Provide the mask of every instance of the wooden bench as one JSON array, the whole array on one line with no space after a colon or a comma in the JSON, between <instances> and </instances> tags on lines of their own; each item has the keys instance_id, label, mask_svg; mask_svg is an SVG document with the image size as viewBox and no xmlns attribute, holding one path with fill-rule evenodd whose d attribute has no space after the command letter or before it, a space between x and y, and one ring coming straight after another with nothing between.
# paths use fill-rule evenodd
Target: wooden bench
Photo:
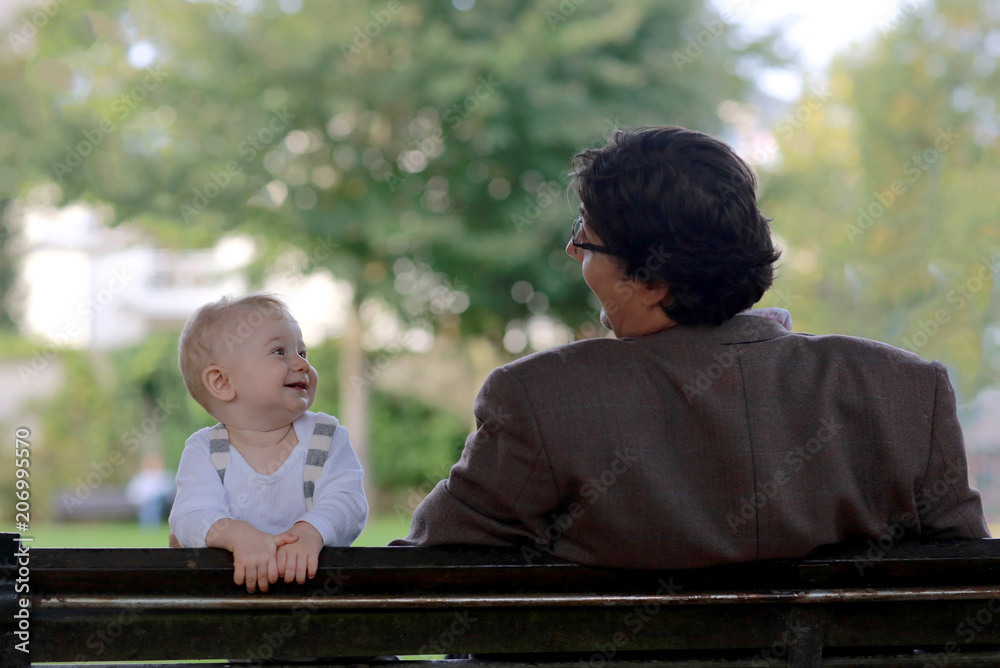
<instances>
[{"instance_id":1,"label":"wooden bench","mask_svg":"<svg viewBox=\"0 0 1000 668\"><path fill-rule=\"evenodd\" d=\"M123 488L101 488L89 491L86 497L68 488L57 491L52 500L53 520L62 523L74 522L135 521L137 516L137 508L128 502Z\"/></svg>"},{"instance_id":2,"label":"wooden bench","mask_svg":"<svg viewBox=\"0 0 1000 668\"><path fill-rule=\"evenodd\" d=\"M327 657L372 665L386 662L379 655L435 655L474 652L477 665L622 666L904 666L909 667L1000 666L1000 540L839 548L805 558L682 571L646 572L582 567L514 550L463 548L351 548L323 550L319 575L304 585L278 583L266 594L250 594L233 584L231 554L213 549L29 549L27 558L16 556L15 534L2 534L1 636L0 665L27 665L28 656L15 648L28 637L32 662L115 664L120 661L264 660ZM30 589L29 636L18 637L18 578ZM551 653L498 659L494 653Z\"/></svg>"}]
</instances>

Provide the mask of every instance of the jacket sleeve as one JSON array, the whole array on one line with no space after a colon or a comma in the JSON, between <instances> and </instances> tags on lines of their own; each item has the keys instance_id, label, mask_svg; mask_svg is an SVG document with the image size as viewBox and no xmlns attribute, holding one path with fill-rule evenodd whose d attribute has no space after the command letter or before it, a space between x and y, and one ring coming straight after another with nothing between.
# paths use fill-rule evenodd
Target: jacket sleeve
<instances>
[{"instance_id":1,"label":"jacket sleeve","mask_svg":"<svg viewBox=\"0 0 1000 668\"><path fill-rule=\"evenodd\" d=\"M538 429L535 414L519 381L503 367L493 371L484 383L475 402L476 431L469 436L459 462L452 467L449 478L439 483L415 510L409 536L389 543L395 546L461 544L505 546L535 541L545 542L545 527L552 521L548 516L559 508L559 498Z\"/></svg>"},{"instance_id":2,"label":"jacket sleeve","mask_svg":"<svg viewBox=\"0 0 1000 668\"><path fill-rule=\"evenodd\" d=\"M961 427L957 415L956 398L945 368L935 362L937 377L929 459L924 477L917 491L916 497L922 537L932 539L972 538L991 537L984 515L979 491L969 486L966 455Z\"/></svg>"}]
</instances>

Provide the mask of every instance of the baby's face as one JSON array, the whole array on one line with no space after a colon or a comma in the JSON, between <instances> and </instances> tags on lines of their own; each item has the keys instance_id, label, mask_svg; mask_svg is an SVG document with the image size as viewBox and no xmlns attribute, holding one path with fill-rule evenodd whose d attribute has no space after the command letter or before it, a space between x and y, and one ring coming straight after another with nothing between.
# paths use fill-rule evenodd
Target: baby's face
<instances>
[{"instance_id":1,"label":"baby's face","mask_svg":"<svg viewBox=\"0 0 1000 668\"><path fill-rule=\"evenodd\" d=\"M225 367L236 392L234 407L240 410L246 423L260 429L275 429L291 423L312 406L315 396L319 375L306 358L306 349L297 321L284 314L270 315L248 310L227 325L220 343L225 352Z\"/></svg>"}]
</instances>

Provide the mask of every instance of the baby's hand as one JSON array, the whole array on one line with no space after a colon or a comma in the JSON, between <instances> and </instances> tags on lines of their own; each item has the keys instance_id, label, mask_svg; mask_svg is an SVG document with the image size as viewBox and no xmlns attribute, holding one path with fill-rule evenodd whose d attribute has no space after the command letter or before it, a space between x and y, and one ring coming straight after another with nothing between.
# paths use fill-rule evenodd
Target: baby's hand
<instances>
[{"instance_id":1,"label":"baby's hand","mask_svg":"<svg viewBox=\"0 0 1000 668\"><path fill-rule=\"evenodd\" d=\"M269 583L277 582L279 572L276 556L277 550L289 543L296 541L297 537L287 532L276 536L262 532L252 527L241 532L233 542L234 568L234 582L238 585L246 584L247 591L252 593L258 588L263 592L267 592Z\"/></svg>"},{"instance_id":2,"label":"baby's hand","mask_svg":"<svg viewBox=\"0 0 1000 668\"><path fill-rule=\"evenodd\" d=\"M207 532L205 544L209 547L220 547L228 550L234 554L234 582L238 585L246 584L247 591L252 593L259 587L262 592L267 592L268 584L277 582L278 574L276 556L277 548L299 539L295 534L288 532L275 536L260 531L245 521L225 518L217 521Z\"/></svg>"},{"instance_id":3,"label":"baby's hand","mask_svg":"<svg viewBox=\"0 0 1000 668\"><path fill-rule=\"evenodd\" d=\"M315 576L318 565L318 556L324 544L321 534L308 522L302 521L296 523L286 532L278 535L274 538L294 538L277 547L277 573L284 578L284 582L289 583L294 580L303 585L307 577L311 579Z\"/></svg>"}]
</instances>

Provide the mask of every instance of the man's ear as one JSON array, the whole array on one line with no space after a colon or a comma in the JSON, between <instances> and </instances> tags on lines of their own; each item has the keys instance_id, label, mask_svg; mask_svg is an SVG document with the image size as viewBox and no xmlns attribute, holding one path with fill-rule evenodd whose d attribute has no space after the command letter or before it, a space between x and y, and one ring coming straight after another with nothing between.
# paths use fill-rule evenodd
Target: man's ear
<instances>
[{"instance_id":1,"label":"man's ear","mask_svg":"<svg viewBox=\"0 0 1000 668\"><path fill-rule=\"evenodd\" d=\"M666 302L670 295L670 286L663 282L647 283L641 282L638 292L641 302L647 308L659 305Z\"/></svg>"},{"instance_id":2,"label":"man's ear","mask_svg":"<svg viewBox=\"0 0 1000 668\"><path fill-rule=\"evenodd\" d=\"M203 371L202 377L202 381L207 390L213 398L225 402L232 401L236 395L236 391L234 386L231 382L227 372L221 367L217 365L211 365Z\"/></svg>"}]
</instances>

